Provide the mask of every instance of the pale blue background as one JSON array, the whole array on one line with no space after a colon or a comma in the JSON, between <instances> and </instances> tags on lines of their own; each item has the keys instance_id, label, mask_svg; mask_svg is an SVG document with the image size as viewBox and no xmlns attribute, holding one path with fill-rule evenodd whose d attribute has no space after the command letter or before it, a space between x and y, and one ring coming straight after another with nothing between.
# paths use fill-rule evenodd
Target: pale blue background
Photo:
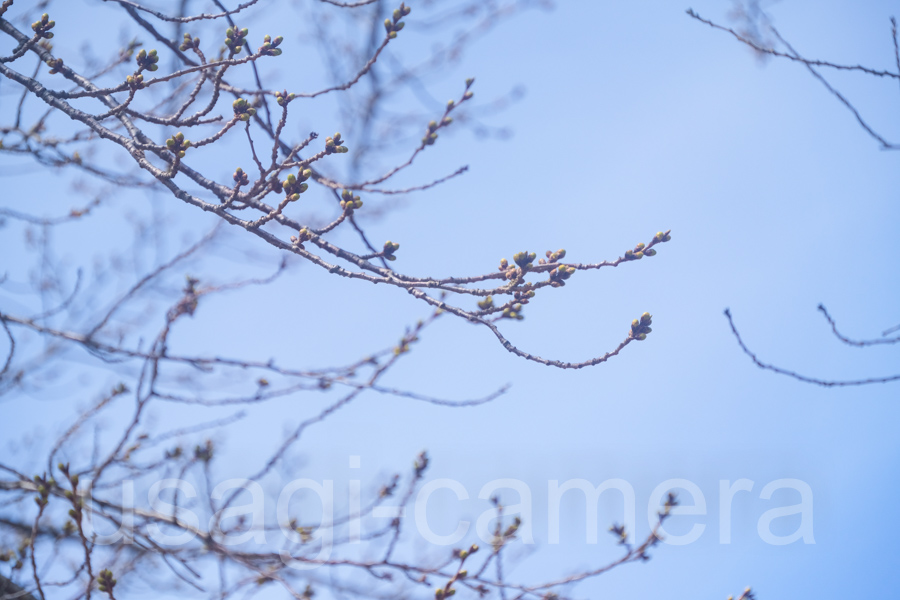
<instances>
[{"instance_id":1,"label":"pale blue background","mask_svg":"<svg viewBox=\"0 0 900 600\"><path fill-rule=\"evenodd\" d=\"M685 16L684 8L724 23L729 3L711 0L688 2L559 2L555 11L528 11L474 44L459 67L432 85L437 98L458 96L462 78L475 75L477 98L491 99L522 83L526 97L484 122L513 129L512 139L480 141L466 132L443 136L403 181L418 184L467 163L471 172L432 191L410 197L401 210L367 228L372 239L401 242L397 267L414 274L455 275L487 271L516 251L566 248L572 262L611 259L660 230L671 229L673 238L652 260L574 276L565 289L548 291L526 309L526 320L502 328L516 345L545 357L579 361L614 348L643 310L654 314L654 333L607 364L573 373L547 368L510 356L486 330L443 318L385 380L386 384L449 398L475 397L511 381L511 392L492 404L472 409L448 409L370 394L309 433L299 450L309 461L301 476L334 479L344 494L348 455L361 455L364 483L405 467L423 447L433 458L431 477L455 477L475 496L482 485L500 476L524 480L534 489L536 553L523 556L512 577L528 580L575 572L618 556L610 535L595 546L584 544L584 503L571 497L564 504L562 544L546 546L547 480L626 478L637 490L638 534L647 535L646 506L651 489L668 478L687 478L701 487L708 505L707 517L672 519L671 530L683 534L693 521L708 524L701 541L685 547L660 547L649 564L626 566L576 589L576 597L724 598L752 584L761 600L890 596L900 585L897 520L900 383L834 390L811 386L756 369L738 349L721 311L730 306L746 340L761 358L812 376L853 379L897 372L897 347L862 350L842 346L814 307L824 302L848 336L871 337L900 322L896 257L900 250L897 153L881 151L840 104L800 66L783 61L760 62L738 42ZM282 357L294 366L327 365L386 346L427 310L404 292L336 278L305 265L270 287L212 299L176 331L174 341L186 352ZM854 2L786 0L770 7L779 29L805 56L894 70L889 18L898 5L882 1ZM791 493L760 501L762 485L779 478L800 478L813 488L815 545L768 546L756 534L757 519L766 509L797 502ZM898 140L897 82L825 71L886 138ZM244 448L233 468L257 466L247 444L274 444L281 430L310 414L287 403L273 416L251 418L222 439ZM55 432L24 399L1 404L0 436L13 440L23 431ZM732 544L718 544L718 480L753 479L755 488L734 501ZM20 203L27 178L14 176L4 155L4 205L41 214L41 205ZM446 500L447 511L474 520L488 504L474 499L457 505ZM621 518L617 497L601 499L600 527ZM20 240L0 235L0 262L11 269ZM411 54L429 41L416 31L414 12L403 34ZM62 406L58 393L27 399L37 406ZM264 312L276 314L295 330L265 326ZM324 118L312 127L324 134L341 126ZM3 309L16 309L15 299L0 294ZM793 531L798 521L787 519L782 534ZM291 52L304 48L286 33Z\"/></svg>"}]
</instances>

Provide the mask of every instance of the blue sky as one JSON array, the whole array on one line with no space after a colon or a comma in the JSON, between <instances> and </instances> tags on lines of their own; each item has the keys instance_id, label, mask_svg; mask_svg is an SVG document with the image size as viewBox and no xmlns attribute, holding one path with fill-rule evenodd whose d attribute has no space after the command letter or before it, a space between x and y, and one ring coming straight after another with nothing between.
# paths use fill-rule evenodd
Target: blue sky
<instances>
[{"instance_id":1,"label":"blue sky","mask_svg":"<svg viewBox=\"0 0 900 600\"><path fill-rule=\"evenodd\" d=\"M655 257L614 269L576 274L565 288L545 294L526 308L526 320L502 328L515 345L549 358L580 361L614 348L641 312L652 312L654 333L606 364L570 373L529 363L507 353L487 331L447 317L436 322L384 383L450 399L478 396L511 382L509 393L485 407L449 409L371 394L311 432L298 453L309 461L302 476L346 480L348 455L361 455L363 482L404 467L425 447L434 461L430 477L460 480L473 498L484 484L496 478L519 478L533 489L536 548L523 552L511 575L526 579L558 575L607 561L618 553L610 535L593 545L584 542L584 504L574 493L564 501L561 544L547 545L547 481L583 478L597 485L610 478L623 478L635 487L639 535L647 535L646 508L651 491L664 480L684 477L700 487L708 507L707 516L672 518L671 531L681 534L694 522L708 525L698 543L659 547L648 564L627 566L576 588L576 597L724 598L752 584L761 600L807 597L865 597L891 594L900 584L899 528L892 516L898 487L900 383L828 390L759 370L739 351L721 311L729 306L748 344L765 360L814 377L852 379L898 372L897 348L854 349L835 340L815 307L823 302L848 336L870 338L898 322L898 154L879 150L846 109L799 65L777 60L759 62L746 47L684 15L686 8L723 23L730 3L710 1L681 4L667 0L641 3L562 2L552 11L529 11L508 21L472 46L461 63L432 84L437 98L458 96L462 79L475 76L477 98L494 98L521 84L525 97L485 122L513 130L510 140L481 140L465 131L441 137L403 181L416 184L468 163L470 172L426 193L411 195L395 213L368 226L371 238L401 242L398 267L415 274L442 275L485 272L516 251L564 248L575 263L612 259L660 230L672 229L672 239ZM212 299L173 335L184 351L290 357L296 366L329 365L389 344L427 310L402 291L332 278L305 265L268 287ZM891 3L784 0L769 7L778 30L807 57L895 70L890 32ZM762 486L779 478L802 479L812 490L815 543L772 546L759 539L756 523L765 510L798 502L789 492L760 500ZM884 136L899 140L896 82L825 71ZM285 404L222 434L224 440L260 440L260 449L304 416ZM734 500L731 545L719 544L719 481L753 480L753 491ZM435 498L444 511L433 527L449 532L456 517L473 520L488 506L486 501L453 502L449 495ZM7 401L0 406L2 437L37 426L37 411ZM398 60L409 60L430 40L415 32L415 12L408 22L409 50L395 49ZM621 517L620 500L610 494L600 500L600 530ZM265 308L283 324L275 327L245 313L248 306ZM255 464L253 452L240 452L231 468ZM790 534L800 521L789 516L779 531ZM0 240L6 264L17 246ZM7 186L27 184L4 169ZM340 129L331 116L317 130ZM65 400L36 396L38 406Z\"/></svg>"}]
</instances>

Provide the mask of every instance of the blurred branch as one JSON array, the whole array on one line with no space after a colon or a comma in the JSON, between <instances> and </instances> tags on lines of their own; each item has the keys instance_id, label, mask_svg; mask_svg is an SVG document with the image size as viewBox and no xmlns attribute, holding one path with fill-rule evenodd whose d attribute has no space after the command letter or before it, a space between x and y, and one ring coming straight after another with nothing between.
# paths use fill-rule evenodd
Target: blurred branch
<instances>
[{"instance_id":1,"label":"blurred branch","mask_svg":"<svg viewBox=\"0 0 900 600\"><path fill-rule=\"evenodd\" d=\"M851 66L804 58L787 42L775 28L769 25L767 29L788 49L787 53L763 46L731 29L717 24L702 17L691 9L687 9L687 14L692 18L713 28L730 33L736 39L759 53L788 59L803 64L816 79L852 113L859 124L870 136L879 142L883 150L900 150L900 145L889 142L872 128L863 118L855 106L826 80L814 67L825 67L840 70L861 72L873 76L900 79L900 55L896 50L896 25L892 19L892 34L895 46L895 55L898 65L898 73L867 68L860 65Z\"/></svg>"}]
</instances>

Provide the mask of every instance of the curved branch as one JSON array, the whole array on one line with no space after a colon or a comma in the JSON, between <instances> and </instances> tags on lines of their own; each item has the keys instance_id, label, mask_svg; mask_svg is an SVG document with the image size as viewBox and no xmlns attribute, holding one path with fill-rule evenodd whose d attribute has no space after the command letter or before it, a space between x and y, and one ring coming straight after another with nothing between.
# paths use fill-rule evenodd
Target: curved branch
<instances>
[{"instance_id":1,"label":"curved branch","mask_svg":"<svg viewBox=\"0 0 900 600\"><path fill-rule=\"evenodd\" d=\"M746 346L734 324L731 313L729 309L725 309L724 314L728 320L731 330L743 352L760 368L791 377L805 383L809 383L826 387L842 387L853 386L900 381L900 374L889 376L855 380L826 380L805 376L789 370L785 369L763 362Z\"/></svg>"},{"instance_id":2,"label":"curved branch","mask_svg":"<svg viewBox=\"0 0 900 600\"><path fill-rule=\"evenodd\" d=\"M830 325L835 336L843 342L849 345L857 347L864 347L883 344L887 345L900 342L900 336L893 338L878 338L870 340L853 340L843 335L837 330L835 322L823 305L819 304L817 308L824 316Z\"/></svg>"}]
</instances>

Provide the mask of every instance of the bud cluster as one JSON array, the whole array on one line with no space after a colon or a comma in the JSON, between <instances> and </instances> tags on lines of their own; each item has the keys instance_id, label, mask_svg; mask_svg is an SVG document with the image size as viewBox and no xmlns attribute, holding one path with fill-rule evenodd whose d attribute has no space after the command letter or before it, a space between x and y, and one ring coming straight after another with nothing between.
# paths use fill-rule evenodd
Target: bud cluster
<instances>
[{"instance_id":1,"label":"bud cluster","mask_svg":"<svg viewBox=\"0 0 900 600\"><path fill-rule=\"evenodd\" d=\"M185 139L183 133L179 132L172 137L166 140L166 147L175 154L179 159L184 157L187 149L191 146L191 142Z\"/></svg>"},{"instance_id":2,"label":"bud cluster","mask_svg":"<svg viewBox=\"0 0 900 600\"><path fill-rule=\"evenodd\" d=\"M238 167L235 171L233 175L233 179L235 183L238 187L249 185L249 178L246 172L244 172L242 168Z\"/></svg>"},{"instance_id":3,"label":"bud cluster","mask_svg":"<svg viewBox=\"0 0 900 600\"><path fill-rule=\"evenodd\" d=\"M204 463L209 463L212 459L214 455L214 446L212 440L206 440L203 446L199 445L196 445L194 451L194 459Z\"/></svg>"},{"instance_id":4,"label":"bud cluster","mask_svg":"<svg viewBox=\"0 0 900 600\"><path fill-rule=\"evenodd\" d=\"M431 120L428 125L426 134L423 138L422 141L426 146L433 145L439 136L436 132L439 127L437 121ZM449 117L445 117L442 121L448 124L453 120Z\"/></svg>"},{"instance_id":5,"label":"bud cluster","mask_svg":"<svg viewBox=\"0 0 900 600\"><path fill-rule=\"evenodd\" d=\"M437 130L443 127L450 125L454 120L448 114L458 106L452 98L447 104L444 115L439 123L433 120L429 122L426 133L422 140L423 146L428 146L433 145L438 138ZM460 103L472 98L473 94L469 89L474 82L474 78L468 78L466 81L466 90L462 98Z\"/></svg>"},{"instance_id":6,"label":"bud cluster","mask_svg":"<svg viewBox=\"0 0 900 600\"><path fill-rule=\"evenodd\" d=\"M49 503L50 489L56 486L56 482L52 477L48 479L44 476L34 475L34 481L37 487L38 497L35 498L35 503L42 509Z\"/></svg>"},{"instance_id":7,"label":"bud cluster","mask_svg":"<svg viewBox=\"0 0 900 600\"><path fill-rule=\"evenodd\" d=\"M293 100L297 96L293 93L289 93L285 90L281 92L276 91L275 94L276 101L279 106L282 106L287 103Z\"/></svg>"},{"instance_id":8,"label":"bud cluster","mask_svg":"<svg viewBox=\"0 0 900 600\"><path fill-rule=\"evenodd\" d=\"M142 74L138 73L137 74L126 76L126 82L131 89L136 90L143 89L144 85L144 79Z\"/></svg>"},{"instance_id":9,"label":"bud cluster","mask_svg":"<svg viewBox=\"0 0 900 600\"><path fill-rule=\"evenodd\" d=\"M49 30L55 27L55 21L49 19L49 14L44 13L39 21L37 21L31 24L31 28L39 38L50 39L54 37L54 34Z\"/></svg>"},{"instance_id":10,"label":"bud cluster","mask_svg":"<svg viewBox=\"0 0 900 600\"><path fill-rule=\"evenodd\" d=\"M326 137L326 146L325 151L327 156L334 153L346 153L350 150L347 147L342 145L344 141L341 136L341 132L336 132L333 137Z\"/></svg>"},{"instance_id":11,"label":"bud cluster","mask_svg":"<svg viewBox=\"0 0 900 600\"><path fill-rule=\"evenodd\" d=\"M184 33L183 40L182 44L178 48L183 52L189 49L193 49L195 50L199 48L200 40L199 38L193 38L190 33Z\"/></svg>"},{"instance_id":12,"label":"bud cluster","mask_svg":"<svg viewBox=\"0 0 900 600\"><path fill-rule=\"evenodd\" d=\"M566 253L565 249L560 249L555 252L549 250L545 252L546 259L543 258L539 260L539 264L550 264L558 262L561 259L565 257Z\"/></svg>"},{"instance_id":13,"label":"bud cluster","mask_svg":"<svg viewBox=\"0 0 900 600\"><path fill-rule=\"evenodd\" d=\"M429 458L426 451L422 451L417 457L414 463L414 477L417 479L421 478L425 471L429 465Z\"/></svg>"},{"instance_id":14,"label":"bud cluster","mask_svg":"<svg viewBox=\"0 0 900 600\"><path fill-rule=\"evenodd\" d=\"M52 59L47 59L46 63L50 68L49 74L55 74L59 72L62 68L64 63L62 58L50 58Z\"/></svg>"},{"instance_id":15,"label":"bud cluster","mask_svg":"<svg viewBox=\"0 0 900 600\"><path fill-rule=\"evenodd\" d=\"M652 322L652 316L647 311L641 315L640 319L634 319L632 322L629 337L641 341L645 340L647 336L652 330L650 326Z\"/></svg>"},{"instance_id":16,"label":"bud cluster","mask_svg":"<svg viewBox=\"0 0 900 600\"><path fill-rule=\"evenodd\" d=\"M504 309L501 315L502 318L506 318L518 320L522 320L525 318L521 313L524 305L520 303L516 303Z\"/></svg>"},{"instance_id":17,"label":"bud cluster","mask_svg":"<svg viewBox=\"0 0 900 600\"><path fill-rule=\"evenodd\" d=\"M389 240L384 245L382 254L385 259L391 261L395 261L396 259L395 253L400 247L399 243L394 243Z\"/></svg>"},{"instance_id":18,"label":"bud cluster","mask_svg":"<svg viewBox=\"0 0 900 600\"><path fill-rule=\"evenodd\" d=\"M299 171L297 175L289 174L285 181L280 184L287 197L294 201L298 200L300 195L308 189L308 184L304 182L311 177L312 173L311 169L305 169Z\"/></svg>"},{"instance_id":19,"label":"bud cluster","mask_svg":"<svg viewBox=\"0 0 900 600\"><path fill-rule=\"evenodd\" d=\"M533 266L533 262L536 258L536 253L532 252L531 253L522 251L513 255L513 259L516 264L524 270L530 270Z\"/></svg>"},{"instance_id":20,"label":"bud cluster","mask_svg":"<svg viewBox=\"0 0 900 600\"><path fill-rule=\"evenodd\" d=\"M401 3L400 7L393 11L392 18L385 19L384 24L389 39L395 39L399 31L406 25L400 20L411 13L411 8L406 6L405 3Z\"/></svg>"},{"instance_id":21,"label":"bud cluster","mask_svg":"<svg viewBox=\"0 0 900 600\"><path fill-rule=\"evenodd\" d=\"M651 257L656 255L656 250L652 248L647 248L644 243L638 243L633 250L626 251L624 257L625 260L638 260L646 256ZM671 240L670 230L665 232L657 232L651 244L662 243L667 242Z\"/></svg>"},{"instance_id":22,"label":"bud cluster","mask_svg":"<svg viewBox=\"0 0 900 600\"><path fill-rule=\"evenodd\" d=\"M234 115L238 117L242 121L246 122L250 120L250 118L256 114L256 109L252 107L248 101L242 98L238 98L232 104Z\"/></svg>"},{"instance_id":23,"label":"bud cluster","mask_svg":"<svg viewBox=\"0 0 900 600\"><path fill-rule=\"evenodd\" d=\"M576 267L564 265L559 265L558 267L550 272L550 285L553 287L561 287L565 285L565 281L570 278L576 271Z\"/></svg>"},{"instance_id":24,"label":"bud cluster","mask_svg":"<svg viewBox=\"0 0 900 600\"><path fill-rule=\"evenodd\" d=\"M108 569L103 569L98 576L98 586L100 591L108 594L111 598L113 597L112 592L117 582L117 580L113 578L113 573Z\"/></svg>"},{"instance_id":25,"label":"bud cluster","mask_svg":"<svg viewBox=\"0 0 900 600\"><path fill-rule=\"evenodd\" d=\"M77 473L70 473L70 467L68 463L59 463L58 468L66 478L71 486L71 490L65 490L64 495L71 503L73 508L68 511L69 516L77 523L81 523L83 512L83 501L80 497L76 496L76 493L79 481L79 477Z\"/></svg>"},{"instance_id":26,"label":"bud cluster","mask_svg":"<svg viewBox=\"0 0 900 600\"><path fill-rule=\"evenodd\" d=\"M623 525L614 524L609 528L609 532L615 536L619 545L623 545L627 544L628 533Z\"/></svg>"},{"instance_id":27,"label":"bud cluster","mask_svg":"<svg viewBox=\"0 0 900 600\"><path fill-rule=\"evenodd\" d=\"M258 50L258 54L266 56L279 56L283 51L277 47L283 42L284 37L280 36L273 39L267 34L264 38L264 43Z\"/></svg>"},{"instance_id":28,"label":"bud cluster","mask_svg":"<svg viewBox=\"0 0 900 600\"><path fill-rule=\"evenodd\" d=\"M237 27L229 27L226 31L226 38L224 41L225 46L229 49L230 56L240 53L243 48L243 44L245 43L245 39L249 32L247 28L238 29Z\"/></svg>"},{"instance_id":29,"label":"bud cluster","mask_svg":"<svg viewBox=\"0 0 900 600\"><path fill-rule=\"evenodd\" d=\"M159 69L157 64L159 60L159 57L155 48L148 53L146 50L142 49L138 54L136 58L136 62L138 66L138 73L144 70L147 70L153 72Z\"/></svg>"},{"instance_id":30,"label":"bud cluster","mask_svg":"<svg viewBox=\"0 0 900 600\"><path fill-rule=\"evenodd\" d=\"M358 195L353 195L351 191L344 189L341 195L342 199L340 203L341 208L346 212L351 213L355 210L362 207L363 203Z\"/></svg>"}]
</instances>

